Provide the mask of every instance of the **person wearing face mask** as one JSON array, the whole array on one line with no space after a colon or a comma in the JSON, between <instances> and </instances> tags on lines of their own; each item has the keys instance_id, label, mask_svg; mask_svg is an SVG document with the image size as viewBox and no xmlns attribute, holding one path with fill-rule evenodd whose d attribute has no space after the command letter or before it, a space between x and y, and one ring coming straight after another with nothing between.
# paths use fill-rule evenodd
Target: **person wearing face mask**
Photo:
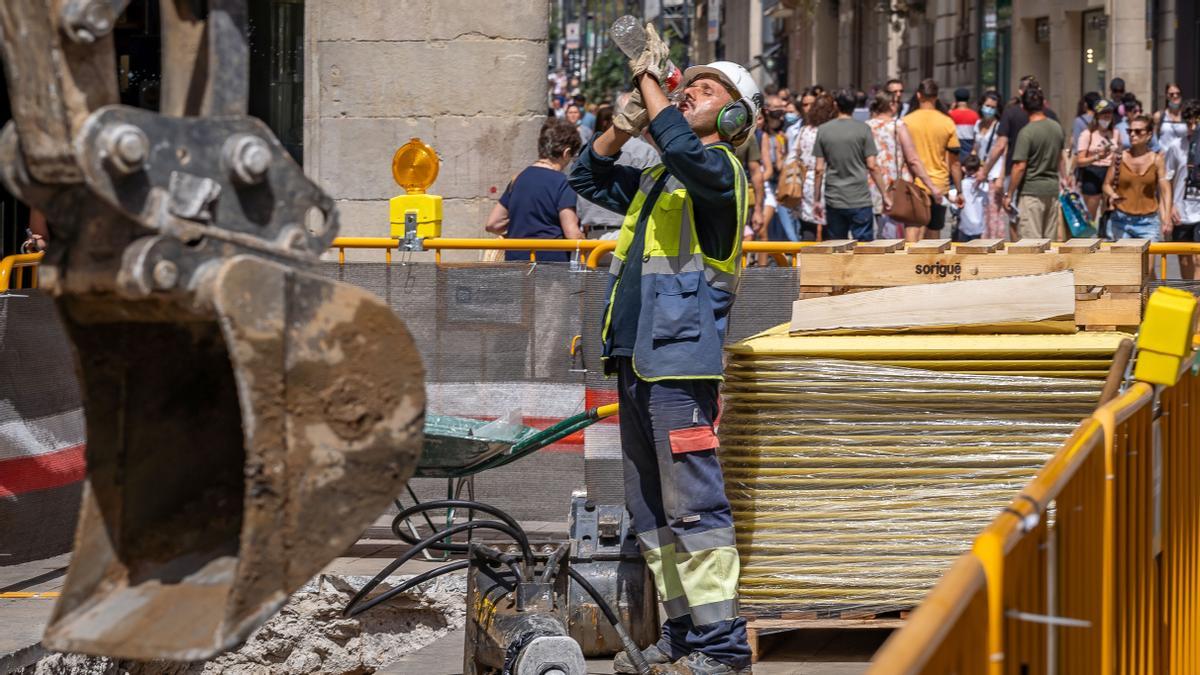
<instances>
[{"instance_id":1,"label":"person wearing face mask","mask_svg":"<svg viewBox=\"0 0 1200 675\"><path fill-rule=\"evenodd\" d=\"M800 110L800 97L795 100L788 100L784 119L786 142L786 155L790 157L793 155L799 132L803 125L803 120Z\"/></svg>"},{"instance_id":2,"label":"person wearing face mask","mask_svg":"<svg viewBox=\"0 0 1200 675\"><path fill-rule=\"evenodd\" d=\"M784 119L785 131L790 131L800 120L799 112L797 111L794 103L789 103L787 111L785 112Z\"/></svg>"},{"instance_id":3,"label":"person wearing face mask","mask_svg":"<svg viewBox=\"0 0 1200 675\"><path fill-rule=\"evenodd\" d=\"M982 237L1009 240L1011 235L1008 216L1001 206L1003 191L1003 163L997 162L991 168L988 174L982 178L986 185L986 195L983 212L984 230ZM975 125L975 145L971 153L979 158L981 166L990 155L998 140L999 119L1003 105L1000 93L989 89L980 100L980 119ZM976 184L983 184L977 173Z\"/></svg>"},{"instance_id":4,"label":"person wearing face mask","mask_svg":"<svg viewBox=\"0 0 1200 675\"><path fill-rule=\"evenodd\" d=\"M626 214L610 271L610 289L601 338L604 373L617 375L620 431L628 512L667 617L660 640L642 652L659 674L736 675L752 672L746 620L738 616L737 590L739 570L731 507L724 491L716 430L723 367L722 346L740 274L742 232L748 216L746 175L732 150L752 135L762 100L757 84L743 66L725 60L686 69L678 102L669 102L660 85L669 51L651 24L646 25L646 49L629 63L644 108L628 108L579 157L568 181L585 198ZM647 128L662 154L662 163L641 171L614 164L625 142ZM636 673L631 659L622 651L613 662L615 672Z\"/></svg>"},{"instance_id":5,"label":"person wearing face mask","mask_svg":"<svg viewBox=\"0 0 1200 675\"><path fill-rule=\"evenodd\" d=\"M1026 75L1019 80L1017 96L1005 106L999 118L998 138L991 152L977 174L977 178L983 179L990 174L995 163L1003 161L1005 177L1011 174L1016 141L1020 132L1029 122L1029 116L1021 104L1022 98L1028 89L1042 89L1036 77L1032 75ZM1049 106L1045 106L1042 111L1050 119L1058 121L1057 115ZM1006 178L1006 190L1012 189L1011 180Z\"/></svg>"},{"instance_id":6,"label":"person wearing face mask","mask_svg":"<svg viewBox=\"0 0 1200 675\"><path fill-rule=\"evenodd\" d=\"M1101 99L1094 105L1093 118L1086 130L1080 135L1076 147L1076 166L1079 170L1079 179L1080 189L1090 218L1094 221L1100 216L1104 193L1103 188L1105 178L1118 150L1128 145L1128 140L1121 131L1114 127L1115 105L1110 101Z\"/></svg>"},{"instance_id":7,"label":"person wearing face mask","mask_svg":"<svg viewBox=\"0 0 1200 675\"><path fill-rule=\"evenodd\" d=\"M1154 139L1152 143L1152 149L1161 152L1171 152L1179 146L1188 133L1187 125L1182 117L1181 110L1183 100L1182 91L1178 84L1170 83L1165 87L1166 103L1166 108L1155 113L1153 118L1154 126Z\"/></svg>"},{"instance_id":8,"label":"person wearing face mask","mask_svg":"<svg viewBox=\"0 0 1200 675\"><path fill-rule=\"evenodd\" d=\"M764 159L765 177L764 219L771 239L797 241L801 238L797 220L791 210L785 206L778 204L775 195L779 180L784 171L790 145L786 131L786 123L787 111L785 102L777 96L768 96L765 100L766 105L763 130L762 151Z\"/></svg>"},{"instance_id":9,"label":"person wearing face mask","mask_svg":"<svg viewBox=\"0 0 1200 675\"><path fill-rule=\"evenodd\" d=\"M512 238L557 239L583 239L576 208L577 202L575 193L568 184L563 171L575 156L582 145L576 126L570 122L552 118L544 124L539 134L538 149L539 159L521 172L510 182L489 216L484 228L491 233ZM569 262L569 251L539 252L538 262ZM506 251L505 261L530 261L530 251Z\"/></svg>"}]
</instances>

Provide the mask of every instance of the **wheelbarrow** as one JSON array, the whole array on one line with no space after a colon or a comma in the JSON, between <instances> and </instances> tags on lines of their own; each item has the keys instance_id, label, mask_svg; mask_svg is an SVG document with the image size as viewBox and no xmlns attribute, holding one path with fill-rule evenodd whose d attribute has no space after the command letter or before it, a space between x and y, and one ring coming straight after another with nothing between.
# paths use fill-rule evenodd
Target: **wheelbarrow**
<instances>
[{"instance_id":1,"label":"wheelbarrow","mask_svg":"<svg viewBox=\"0 0 1200 675\"><path fill-rule=\"evenodd\" d=\"M509 464L578 432L598 421L616 414L619 406L615 403L592 408L564 419L542 430L501 420L487 421L441 415L427 415L424 429L425 437L423 449L414 477L421 478L445 478L447 482L446 499L461 500L465 489L467 500L474 501L474 475ZM401 526L417 539L417 528L409 517L398 517L392 524L392 530L399 538ZM456 509L451 508L446 511L446 528L454 525ZM418 506L420 502L410 483L405 486L410 499ZM430 560L446 560L449 552L437 556L425 551L425 557ZM426 512L420 512L431 531L438 529ZM394 502L402 514L407 509L399 498Z\"/></svg>"}]
</instances>

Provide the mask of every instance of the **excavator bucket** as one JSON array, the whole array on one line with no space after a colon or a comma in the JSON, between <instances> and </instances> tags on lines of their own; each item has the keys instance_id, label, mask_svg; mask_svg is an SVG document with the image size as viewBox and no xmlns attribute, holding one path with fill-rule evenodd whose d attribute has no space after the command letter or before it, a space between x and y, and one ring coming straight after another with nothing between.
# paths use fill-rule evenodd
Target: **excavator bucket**
<instances>
[{"instance_id":1,"label":"excavator bucket","mask_svg":"<svg viewBox=\"0 0 1200 675\"><path fill-rule=\"evenodd\" d=\"M0 44L15 118L0 134L0 178L11 192L46 215L52 239L41 269L40 287L55 296L63 324L75 348L87 422L87 476L74 550L64 589L42 641L51 649L133 659L202 660L238 644L279 608L292 593L350 545L403 487L418 461L424 416L423 368L402 321L377 296L319 275L314 265L338 231L333 201L306 177L263 123L246 115L244 0L164 0L162 110L155 112L116 105L115 63L108 31L127 0L6 0L0 4Z\"/></svg>"},{"instance_id":2,"label":"excavator bucket","mask_svg":"<svg viewBox=\"0 0 1200 675\"><path fill-rule=\"evenodd\" d=\"M44 643L52 649L143 659L199 660L235 646L285 602L289 594L345 550L387 505L414 470L419 451L423 416L422 368L411 339L399 319L376 297L360 289L244 255L225 262L212 280L217 321L184 323L134 321L95 323L77 321L69 304L65 314L79 358L86 407L89 469L74 553L64 590L45 635Z\"/></svg>"}]
</instances>

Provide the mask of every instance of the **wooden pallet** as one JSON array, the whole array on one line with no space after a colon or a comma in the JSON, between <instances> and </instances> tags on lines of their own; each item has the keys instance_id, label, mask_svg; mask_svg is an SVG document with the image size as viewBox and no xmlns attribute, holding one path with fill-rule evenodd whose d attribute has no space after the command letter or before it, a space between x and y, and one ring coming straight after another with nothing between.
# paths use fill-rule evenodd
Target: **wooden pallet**
<instances>
[{"instance_id":1,"label":"wooden pallet","mask_svg":"<svg viewBox=\"0 0 1200 675\"><path fill-rule=\"evenodd\" d=\"M787 612L770 616L755 616L747 618L748 639L752 654L752 661L757 662L763 654L769 651L769 645L761 639L767 636L799 630L826 629L846 630L861 629L892 629L901 627L910 615L910 609L877 613L871 613L867 611L823 613L813 612Z\"/></svg>"},{"instance_id":2,"label":"wooden pallet","mask_svg":"<svg viewBox=\"0 0 1200 675\"><path fill-rule=\"evenodd\" d=\"M1140 322L1150 271L1149 240L1131 239L1104 244L1099 239L1075 239L1055 245L1046 239L1025 239L1008 244L1000 240L979 240L959 244L952 249L950 239L926 240L905 245L902 240L885 240L862 243L846 240L829 241L801 249L800 270L800 299L819 297L889 287L1039 274L1065 270L1074 271L1076 287L1075 323L1087 329L1108 329L1137 326Z\"/></svg>"}]
</instances>

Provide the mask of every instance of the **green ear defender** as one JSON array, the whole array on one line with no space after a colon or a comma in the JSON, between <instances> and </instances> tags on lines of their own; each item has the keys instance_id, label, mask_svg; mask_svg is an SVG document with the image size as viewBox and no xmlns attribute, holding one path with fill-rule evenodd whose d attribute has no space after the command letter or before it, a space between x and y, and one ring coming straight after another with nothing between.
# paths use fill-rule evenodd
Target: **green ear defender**
<instances>
[{"instance_id":1,"label":"green ear defender","mask_svg":"<svg viewBox=\"0 0 1200 675\"><path fill-rule=\"evenodd\" d=\"M728 141L737 137L745 132L753 123L750 105L744 98L725 104L717 114L716 125L719 136L724 140Z\"/></svg>"}]
</instances>

